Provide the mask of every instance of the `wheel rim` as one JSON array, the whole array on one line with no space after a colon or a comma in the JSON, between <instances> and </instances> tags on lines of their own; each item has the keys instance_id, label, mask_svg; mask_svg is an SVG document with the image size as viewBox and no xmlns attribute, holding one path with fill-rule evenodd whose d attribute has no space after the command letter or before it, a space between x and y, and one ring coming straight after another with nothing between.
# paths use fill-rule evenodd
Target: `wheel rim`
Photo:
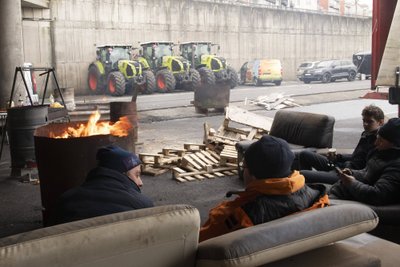
<instances>
[{"instance_id":1,"label":"wheel rim","mask_svg":"<svg viewBox=\"0 0 400 267\"><path fill-rule=\"evenodd\" d=\"M115 93L116 89L116 87L114 79L110 79L108 85L109 91L111 94Z\"/></svg>"},{"instance_id":2,"label":"wheel rim","mask_svg":"<svg viewBox=\"0 0 400 267\"><path fill-rule=\"evenodd\" d=\"M160 76L158 76L157 80L157 84L158 88L160 88L162 90L166 89L165 88L165 83L164 76L163 78L160 74Z\"/></svg>"},{"instance_id":3,"label":"wheel rim","mask_svg":"<svg viewBox=\"0 0 400 267\"><path fill-rule=\"evenodd\" d=\"M324 83L325 82L328 82L330 78L329 75L330 74L325 74L323 78Z\"/></svg>"},{"instance_id":4,"label":"wheel rim","mask_svg":"<svg viewBox=\"0 0 400 267\"><path fill-rule=\"evenodd\" d=\"M89 77L89 84L90 90L95 91L97 87L97 79L96 77L92 72Z\"/></svg>"}]
</instances>

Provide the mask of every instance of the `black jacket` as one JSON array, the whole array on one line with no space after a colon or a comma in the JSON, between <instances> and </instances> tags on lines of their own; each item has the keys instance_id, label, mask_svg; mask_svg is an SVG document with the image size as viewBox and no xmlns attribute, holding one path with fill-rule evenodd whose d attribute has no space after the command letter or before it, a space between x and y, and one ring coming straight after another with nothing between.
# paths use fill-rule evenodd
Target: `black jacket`
<instances>
[{"instance_id":1,"label":"black jacket","mask_svg":"<svg viewBox=\"0 0 400 267\"><path fill-rule=\"evenodd\" d=\"M394 149L380 151L376 150L372 151L368 159L366 168L362 170L353 170L353 175L357 180L349 185L345 186L338 182L332 186L330 194L337 198L344 199L353 200L373 205L383 205L400 203L400 150Z\"/></svg>"},{"instance_id":2,"label":"black jacket","mask_svg":"<svg viewBox=\"0 0 400 267\"><path fill-rule=\"evenodd\" d=\"M258 197L253 201L242 206L243 209L255 225L271 221L309 208L311 206L327 193L326 187L321 184L310 184L303 187L303 188L289 195L262 195Z\"/></svg>"},{"instance_id":3,"label":"black jacket","mask_svg":"<svg viewBox=\"0 0 400 267\"><path fill-rule=\"evenodd\" d=\"M62 195L57 206L55 223L62 223L114 213L144 208L153 207L153 202L140 192L140 188L131 180L126 175L108 168L98 167L89 172L85 182L80 186L69 190Z\"/></svg>"},{"instance_id":4,"label":"black jacket","mask_svg":"<svg viewBox=\"0 0 400 267\"><path fill-rule=\"evenodd\" d=\"M343 166L340 167L344 168L348 168L358 170L365 168L368 154L373 150L375 146L374 145L376 139L377 129L376 131L370 132L363 132L356 147L351 155L341 155L341 159L338 159L339 162L343 162Z\"/></svg>"}]
</instances>

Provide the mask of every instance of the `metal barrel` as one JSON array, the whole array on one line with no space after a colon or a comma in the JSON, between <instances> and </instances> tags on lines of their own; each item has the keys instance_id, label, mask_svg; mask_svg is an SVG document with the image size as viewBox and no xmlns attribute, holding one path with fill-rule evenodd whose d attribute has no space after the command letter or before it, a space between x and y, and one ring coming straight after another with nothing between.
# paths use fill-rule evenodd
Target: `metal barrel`
<instances>
[{"instance_id":1,"label":"metal barrel","mask_svg":"<svg viewBox=\"0 0 400 267\"><path fill-rule=\"evenodd\" d=\"M7 109L7 132L10 146L11 164L12 171L10 175L19 175L21 169L25 167L27 161L35 161L34 133L35 129L47 123L48 110L48 106L43 106L28 106L14 107Z\"/></svg>"},{"instance_id":2,"label":"metal barrel","mask_svg":"<svg viewBox=\"0 0 400 267\"><path fill-rule=\"evenodd\" d=\"M80 185L85 181L87 175L91 169L97 166L96 156L97 150L101 147L114 144L126 149L129 143L128 137L118 137L110 135L96 135L84 137L72 138L49 138L50 132L59 135L69 127L78 127L78 125L85 122L70 122L68 123L55 123L40 127L36 129L34 137L37 167L40 180L41 197L43 209L43 223L45 227L54 224L53 218L58 198L67 190Z\"/></svg>"},{"instance_id":3,"label":"metal barrel","mask_svg":"<svg viewBox=\"0 0 400 267\"><path fill-rule=\"evenodd\" d=\"M131 136L133 140L132 145L132 147L128 150L135 153L135 149L134 142L135 144L138 140L138 124L137 107L136 102L110 102L110 121L113 122L119 121L120 117L126 116L131 123L133 128L132 131Z\"/></svg>"}]
</instances>

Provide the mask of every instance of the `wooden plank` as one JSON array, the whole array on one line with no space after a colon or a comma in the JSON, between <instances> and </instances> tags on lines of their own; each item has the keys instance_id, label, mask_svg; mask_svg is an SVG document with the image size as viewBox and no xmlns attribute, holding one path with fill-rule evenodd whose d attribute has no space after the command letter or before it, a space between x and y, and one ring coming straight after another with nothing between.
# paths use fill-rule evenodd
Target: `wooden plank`
<instances>
[{"instance_id":1,"label":"wooden plank","mask_svg":"<svg viewBox=\"0 0 400 267\"><path fill-rule=\"evenodd\" d=\"M221 177L225 176L223 173L219 172L214 172L215 175L219 177Z\"/></svg>"},{"instance_id":2,"label":"wooden plank","mask_svg":"<svg viewBox=\"0 0 400 267\"><path fill-rule=\"evenodd\" d=\"M200 151L200 153L201 153L212 162L214 163L212 164L218 164L219 161L208 152L211 150L206 150L208 151Z\"/></svg>"},{"instance_id":3,"label":"wooden plank","mask_svg":"<svg viewBox=\"0 0 400 267\"><path fill-rule=\"evenodd\" d=\"M190 156L189 154L188 154L183 157L181 162L182 166L185 166L189 164L191 165L197 169L201 169L203 168L194 161L193 160Z\"/></svg>"},{"instance_id":4,"label":"wooden plank","mask_svg":"<svg viewBox=\"0 0 400 267\"><path fill-rule=\"evenodd\" d=\"M211 179L215 178L215 176L214 175L209 173L204 173L206 174L203 174L206 178Z\"/></svg>"},{"instance_id":5,"label":"wooden plank","mask_svg":"<svg viewBox=\"0 0 400 267\"><path fill-rule=\"evenodd\" d=\"M204 162L208 165L213 165L214 163L214 162L207 158L204 154L200 152L196 152L195 155L198 157ZM204 152L206 152L205 150Z\"/></svg>"},{"instance_id":6,"label":"wooden plank","mask_svg":"<svg viewBox=\"0 0 400 267\"><path fill-rule=\"evenodd\" d=\"M197 163L197 164L201 166L202 169L206 169L209 164L208 164L202 160L194 154L189 154L191 155L187 155L191 157L193 161Z\"/></svg>"},{"instance_id":7,"label":"wooden plank","mask_svg":"<svg viewBox=\"0 0 400 267\"><path fill-rule=\"evenodd\" d=\"M235 106L230 106L226 108L225 118L228 120L232 121L249 126L262 129L268 132L270 131L272 124L273 118L271 118L263 116L256 114L244 109L239 108Z\"/></svg>"},{"instance_id":8,"label":"wooden plank","mask_svg":"<svg viewBox=\"0 0 400 267\"><path fill-rule=\"evenodd\" d=\"M155 176L160 175L169 171L169 169L165 168L154 168L148 165L143 165L142 169L141 170L142 174L150 175Z\"/></svg>"},{"instance_id":9,"label":"wooden plank","mask_svg":"<svg viewBox=\"0 0 400 267\"><path fill-rule=\"evenodd\" d=\"M220 156L215 152L211 150L207 152L219 162L220 160Z\"/></svg>"},{"instance_id":10,"label":"wooden plank","mask_svg":"<svg viewBox=\"0 0 400 267\"><path fill-rule=\"evenodd\" d=\"M202 144L189 143L185 143L184 145L184 149L187 151L193 151L204 150L206 149L206 145Z\"/></svg>"},{"instance_id":11,"label":"wooden plank","mask_svg":"<svg viewBox=\"0 0 400 267\"><path fill-rule=\"evenodd\" d=\"M248 135L247 135L246 139L249 140L253 140L255 135L256 135L257 131L258 131L257 128L252 128L252 129Z\"/></svg>"},{"instance_id":12,"label":"wooden plank","mask_svg":"<svg viewBox=\"0 0 400 267\"><path fill-rule=\"evenodd\" d=\"M163 148L162 150L162 154L167 156L174 155L174 156L177 155L181 157L184 156L185 152L185 150L183 149L167 148Z\"/></svg>"}]
</instances>

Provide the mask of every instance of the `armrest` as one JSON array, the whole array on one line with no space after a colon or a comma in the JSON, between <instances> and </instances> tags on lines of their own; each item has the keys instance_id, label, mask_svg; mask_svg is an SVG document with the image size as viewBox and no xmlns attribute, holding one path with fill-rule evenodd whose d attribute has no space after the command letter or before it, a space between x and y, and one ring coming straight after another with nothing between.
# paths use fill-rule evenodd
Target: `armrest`
<instances>
[{"instance_id":1,"label":"armrest","mask_svg":"<svg viewBox=\"0 0 400 267\"><path fill-rule=\"evenodd\" d=\"M299 213L266 223L243 229L201 242L198 249L197 262L197 267L214 266L260 266L281 259L307 251L324 246L331 243L369 231L375 228L378 222L378 218L374 211L365 205L353 204L345 204L347 205L332 206L325 208Z\"/></svg>"}]
</instances>

